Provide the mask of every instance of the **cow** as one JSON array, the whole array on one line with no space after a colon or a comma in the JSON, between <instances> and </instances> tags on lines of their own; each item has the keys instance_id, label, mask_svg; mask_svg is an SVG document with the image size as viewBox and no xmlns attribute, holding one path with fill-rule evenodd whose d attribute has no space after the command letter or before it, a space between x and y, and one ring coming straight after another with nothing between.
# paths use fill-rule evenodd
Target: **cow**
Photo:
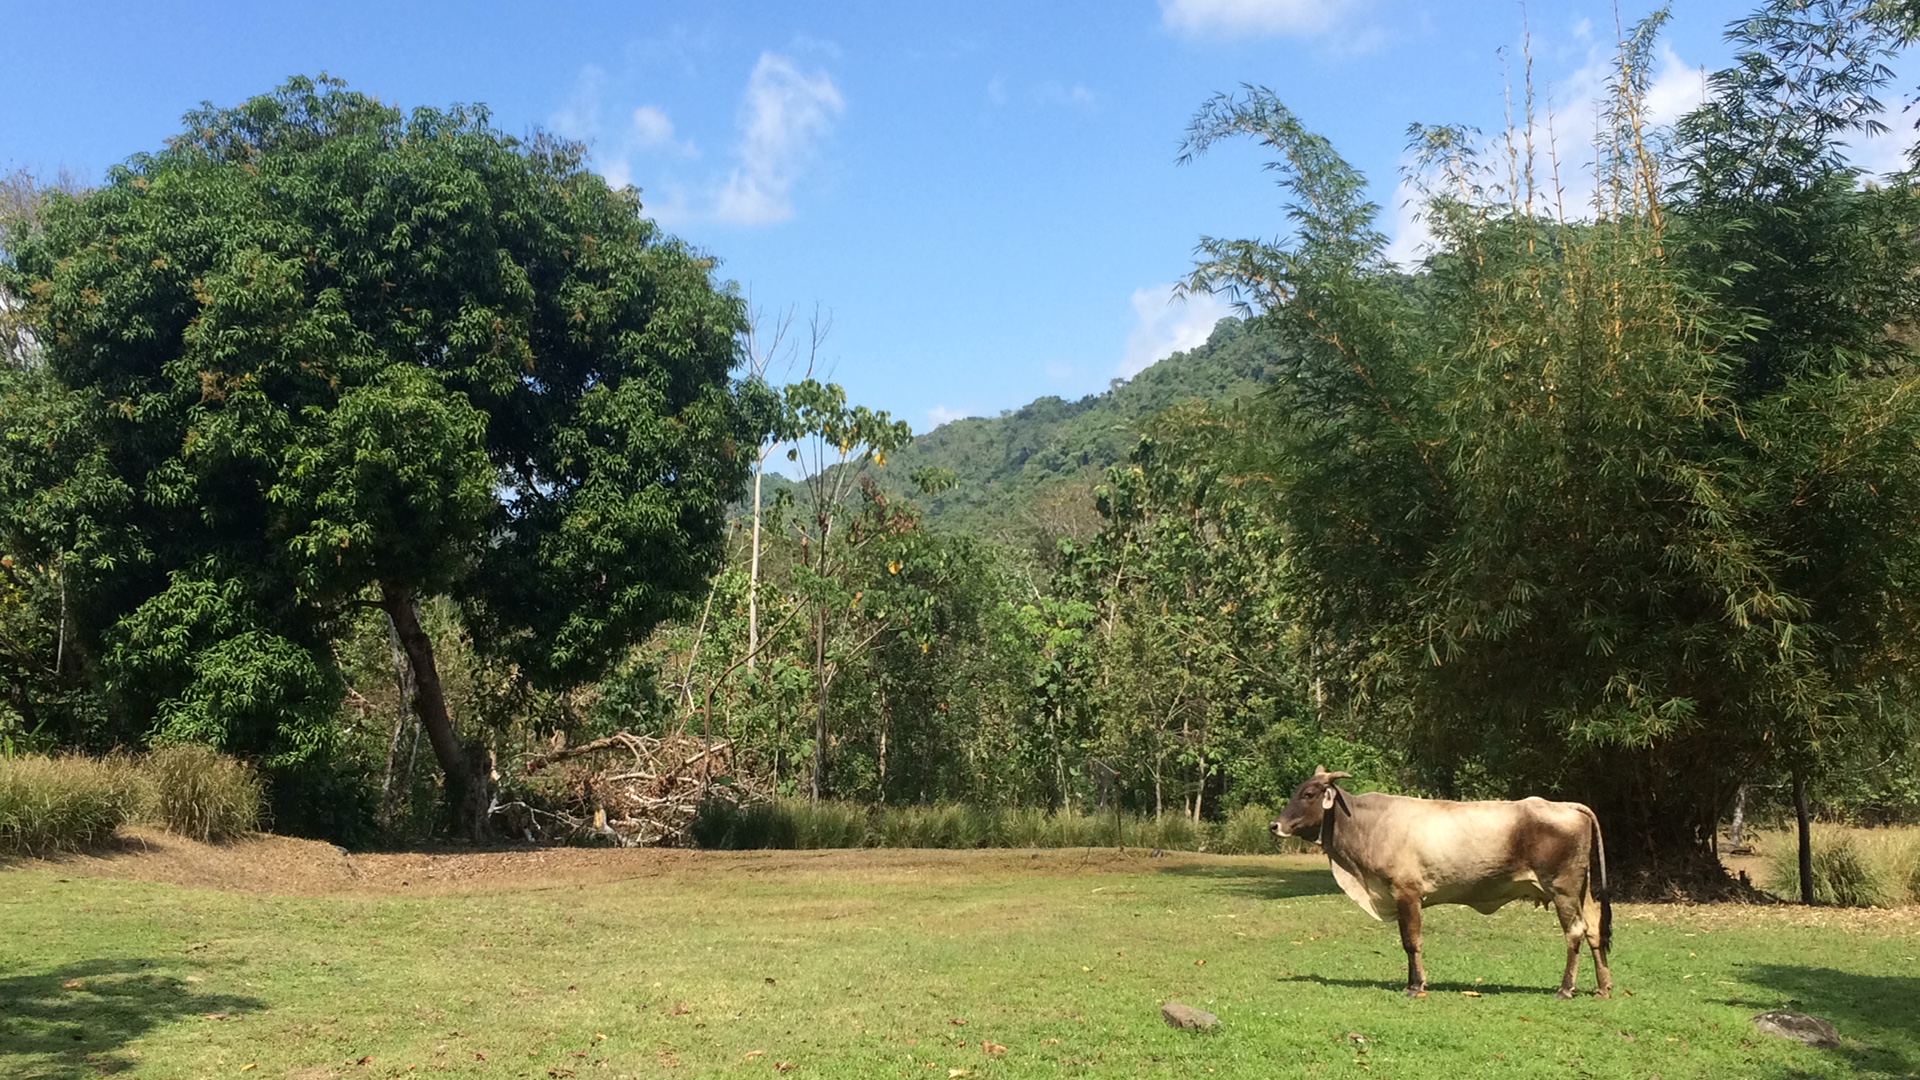
<instances>
[{"instance_id":1,"label":"cow","mask_svg":"<svg viewBox=\"0 0 1920 1080\"><path fill-rule=\"evenodd\" d=\"M1592 949L1600 997L1611 997L1612 982L1606 956L1611 944L1611 913L1601 829L1594 813L1584 804L1529 798L1517 801L1440 801L1376 793L1351 795L1336 784L1352 775L1318 766L1270 827L1277 837L1296 836L1319 843L1330 860L1333 877L1347 895L1377 919L1396 918L1408 963L1408 996L1425 996L1427 981L1422 955L1422 909L1437 904L1463 904L1488 915L1516 899L1553 907L1565 933L1567 961L1558 997L1573 998L1582 941Z\"/></svg>"}]
</instances>

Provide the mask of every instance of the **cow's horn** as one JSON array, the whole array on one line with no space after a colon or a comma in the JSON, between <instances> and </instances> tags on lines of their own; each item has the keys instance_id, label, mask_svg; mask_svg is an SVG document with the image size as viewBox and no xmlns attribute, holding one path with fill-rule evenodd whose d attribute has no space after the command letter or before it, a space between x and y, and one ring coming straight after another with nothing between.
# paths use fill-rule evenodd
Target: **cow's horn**
<instances>
[{"instance_id":1,"label":"cow's horn","mask_svg":"<svg viewBox=\"0 0 1920 1080\"><path fill-rule=\"evenodd\" d=\"M1338 771L1337 772L1327 773L1326 778L1329 782L1349 778L1354 774L1348 772Z\"/></svg>"}]
</instances>

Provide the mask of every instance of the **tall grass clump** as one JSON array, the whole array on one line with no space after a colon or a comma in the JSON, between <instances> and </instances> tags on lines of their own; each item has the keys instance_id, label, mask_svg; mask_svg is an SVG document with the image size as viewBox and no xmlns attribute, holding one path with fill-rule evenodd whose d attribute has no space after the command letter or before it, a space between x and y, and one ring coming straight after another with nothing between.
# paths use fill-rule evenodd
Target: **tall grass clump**
<instances>
[{"instance_id":1,"label":"tall grass clump","mask_svg":"<svg viewBox=\"0 0 1920 1080\"><path fill-rule=\"evenodd\" d=\"M130 762L123 758L105 759L31 755L0 759L0 855L41 856L58 852L80 850L105 840L132 815L141 796L142 781Z\"/></svg>"},{"instance_id":2,"label":"tall grass clump","mask_svg":"<svg viewBox=\"0 0 1920 1080\"><path fill-rule=\"evenodd\" d=\"M698 847L721 850L863 847L919 849L1034 848L1141 848L1233 854L1271 854L1307 850L1298 839L1276 843L1267 832L1272 812L1260 805L1243 808L1223 823L1196 823L1181 813L1155 817L1131 814L1062 812L1033 807L989 808L957 803L862 808L854 803L780 799L744 805L716 799L703 806L690 831Z\"/></svg>"},{"instance_id":3,"label":"tall grass clump","mask_svg":"<svg viewBox=\"0 0 1920 1080\"><path fill-rule=\"evenodd\" d=\"M876 846L896 848L968 849L992 846L997 835L1004 835L1005 829L1000 826L999 815L991 811L956 803L880 808L873 814Z\"/></svg>"},{"instance_id":4,"label":"tall grass clump","mask_svg":"<svg viewBox=\"0 0 1920 1080\"><path fill-rule=\"evenodd\" d=\"M148 780L146 798L137 815L140 820L201 842L225 841L258 830L266 793L259 774L248 764L198 744L180 744L158 748L145 757L142 768Z\"/></svg>"},{"instance_id":5,"label":"tall grass clump","mask_svg":"<svg viewBox=\"0 0 1920 1080\"><path fill-rule=\"evenodd\" d=\"M711 800L703 805L690 831L694 842L702 848L724 850L852 848L865 846L868 822L866 812L856 805L826 801L815 803L803 799L783 798L742 805L723 800Z\"/></svg>"},{"instance_id":6,"label":"tall grass clump","mask_svg":"<svg viewBox=\"0 0 1920 1080\"><path fill-rule=\"evenodd\" d=\"M1269 807L1259 805L1249 805L1234 812L1227 821L1218 826L1213 843L1209 845L1209 850L1225 854L1267 854L1277 852L1280 848L1268 830L1275 816Z\"/></svg>"},{"instance_id":7,"label":"tall grass clump","mask_svg":"<svg viewBox=\"0 0 1920 1080\"><path fill-rule=\"evenodd\" d=\"M1906 903L1920 903L1920 829L1864 829L1832 825L1814 825L1812 839L1813 892L1817 902L1830 905L1890 907ZM1769 836L1767 846L1772 873L1771 890L1783 897L1794 900L1801 895L1797 838L1791 832Z\"/></svg>"}]
</instances>

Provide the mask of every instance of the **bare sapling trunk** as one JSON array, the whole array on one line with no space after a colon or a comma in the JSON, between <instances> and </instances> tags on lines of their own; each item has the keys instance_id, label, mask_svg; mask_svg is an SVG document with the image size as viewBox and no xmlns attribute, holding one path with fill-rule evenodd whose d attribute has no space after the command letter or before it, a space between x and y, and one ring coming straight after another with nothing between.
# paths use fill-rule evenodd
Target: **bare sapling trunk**
<instances>
[{"instance_id":1,"label":"bare sapling trunk","mask_svg":"<svg viewBox=\"0 0 1920 1080\"><path fill-rule=\"evenodd\" d=\"M826 612L823 606L818 615L815 627L816 658L815 663L817 695L814 736L815 740L810 794L812 801L817 803L823 798L826 778L826 755L828 694L830 678L826 665Z\"/></svg>"},{"instance_id":2,"label":"bare sapling trunk","mask_svg":"<svg viewBox=\"0 0 1920 1080\"><path fill-rule=\"evenodd\" d=\"M431 640L421 625L416 597L407 589L383 584L380 605L390 618L413 673L415 711L447 780L447 799L455 833L477 842L488 837L487 821L491 795L491 771L485 753L471 754L458 737L444 695Z\"/></svg>"},{"instance_id":3,"label":"bare sapling trunk","mask_svg":"<svg viewBox=\"0 0 1920 1080\"><path fill-rule=\"evenodd\" d=\"M762 484L766 454L762 452L756 459L754 473L748 604L749 648L746 667L750 673L755 671L759 643L757 602L761 549Z\"/></svg>"},{"instance_id":4,"label":"bare sapling trunk","mask_svg":"<svg viewBox=\"0 0 1920 1080\"><path fill-rule=\"evenodd\" d=\"M1736 851L1744 846L1745 812L1748 789L1746 783L1741 783L1737 789L1729 833L1730 848Z\"/></svg>"},{"instance_id":5,"label":"bare sapling trunk","mask_svg":"<svg viewBox=\"0 0 1920 1080\"><path fill-rule=\"evenodd\" d=\"M403 749L403 739L409 718L413 711L415 694L412 670L393 620L389 616L388 625L391 657L395 675L398 703L383 780L380 820L383 827L391 827L404 785L398 768ZM410 781L410 767L406 777Z\"/></svg>"},{"instance_id":6,"label":"bare sapling trunk","mask_svg":"<svg viewBox=\"0 0 1920 1080\"><path fill-rule=\"evenodd\" d=\"M1816 903L1812 863L1810 816L1805 773L1803 768L1795 768L1793 775L1794 793L1798 834L1798 865L1800 880L1801 903L1810 907Z\"/></svg>"}]
</instances>

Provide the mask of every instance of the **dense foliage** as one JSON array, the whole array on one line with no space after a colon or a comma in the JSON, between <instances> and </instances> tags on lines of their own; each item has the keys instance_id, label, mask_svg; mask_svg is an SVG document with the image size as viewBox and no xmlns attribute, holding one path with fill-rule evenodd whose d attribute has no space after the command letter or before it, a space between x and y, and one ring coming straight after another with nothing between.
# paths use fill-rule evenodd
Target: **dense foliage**
<instances>
[{"instance_id":1,"label":"dense foliage","mask_svg":"<svg viewBox=\"0 0 1920 1080\"><path fill-rule=\"evenodd\" d=\"M481 646L535 686L593 679L705 581L720 550L723 508L739 494L749 433L730 384L741 305L711 280L712 263L656 232L630 190L616 192L582 166L580 147L504 137L478 108L401 112L329 81L299 80L233 109L199 109L163 152L134 157L83 199L54 193L31 229L9 239L4 288L21 302L37 346L7 372L5 546L58 575L71 639L110 697L109 721L88 740L204 741L292 769L332 753L342 686L331 649L355 607L375 606L390 618L413 671L413 697L466 832L481 829L491 769L484 753L468 753L445 705L418 606L437 595L453 596Z\"/></svg>"},{"instance_id":2,"label":"dense foliage","mask_svg":"<svg viewBox=\"0 0 1920 1080\"><path fill-rule=\"evenodd\" d=\"M1800 789L1827 813L1877 823L1920 816L1914 641L1920 637L1919 194L1905 174L1869 180L1846 162L1843 141L1870 129L1910 22L1867 0L1775 0L1729 30L1737 55L1699 110L1657 131L1644 107L1661 14L1624 37L1584 206L1567 206L1571 156L1528 119L1492 141L1461 127L1414 127L1411 151L1430 248L1414 268L1390 262L1365 179L1268 90L1218 96L1194 117L1184 157L1239 137L1265 145L1288 204L1278 241L1203 239L1188 287L1230 294L1245 316L1107 393L949 424L922 438L812 377L779 389L731 291L558 144L505 140L474 110L401 115L336 87L299 83L233 111L205 110L164 154L134 159L100 191L23 199L6 235L9 350L0 415L0 739L51 747L201 740L262 759L275 770L281 826L368 840L457 827L481 830L493 781L525 757L621 730L725 742L739 782L812 810L714 804L717 834L812 814L832 836L861 824L846 806L927 807L926 820L1071 821L1128 812L1199 826L1280 802L1319 763L1396 790L1456 797L1556 796L1594 804L1616 857L1664 872L1713 873L1719 824L1736 804L1764 820ZM799 482L759 475L778 452L799 463ZM442 776L417 767L424 735Z\"/></svg>"}]
</instances>

